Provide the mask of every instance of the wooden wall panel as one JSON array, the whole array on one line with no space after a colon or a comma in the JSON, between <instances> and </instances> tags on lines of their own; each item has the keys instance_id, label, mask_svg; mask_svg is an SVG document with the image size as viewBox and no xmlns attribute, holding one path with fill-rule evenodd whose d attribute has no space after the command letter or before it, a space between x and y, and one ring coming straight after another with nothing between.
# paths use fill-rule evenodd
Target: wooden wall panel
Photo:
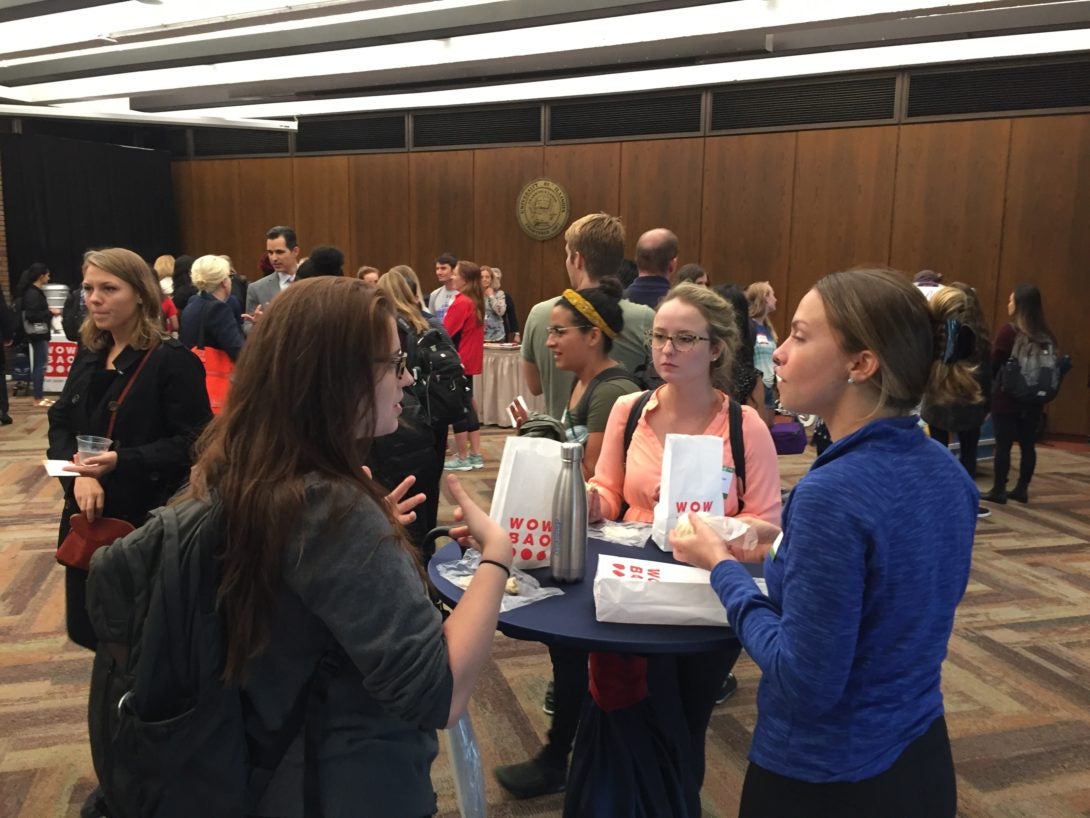
<instances>
[{"instance_id":1,"label":"wooden wall panel","mask_svg":"<svg viewBox=\"0 0 1090 818\"><path fill-rule=\"evenodd\" d=\"M383 272L398 264L411 264L409 209L409 154L393 154L356 155L349 158L349 214L351 267L353 271L364 264L378 268Z\"/></svg>"},{"instance_id":2,"label":"wooden wall panel","mask_svg":"<svg viewBox=\"0 0 1090 818\"><path fill-rule=\"evenodd\" d=\"M563 187L569 194L571 221L593 212L620 213L621 142L608 143L550 146L544 148L544 175ZM565 266L565 243L562 234L542 243L543 260L538 302L557 295L570 285ZM535 301L526 306L520 305L520 316L524 316Z\"/></svg>"},{"instance_id":3,"label":"wooden wall panel","mask_svg":"<svg viewBox=\"0 0 1090 818\"><path fill-rule=\"evenodd\" d=\"M503 288L511 294L517 306L534 304L543 297L540 286L543 260L542 243L525 234L518 225L516 205L519 192L526 183L543 175L543 155L541 147L478 149L474 153L474 259L479 264L496 265L503 273ZM523 311L519 316L520 324L524 316Z\"/></svg>"},{"instance_id":4,"label":"wooden wall panel","mask_svg":"<svg viewBox=\"0 0 1090 818\"><path fill-rule=\"evenodd\" d=\"M299 240L301 257L307 256L314 247L320 245L334 245L346 253L346 267L355 265L350 256L348 156L341 155L300 158L293 159L295 204L294 209L294 224Z\"/></svg>"},{"instance_id":5,"label":"wooden wall panel","mask_svg":"<svg viewBox=\"0 0 1090 818\"><path fill-rule=\"evenodd\" d=\"M992 318L997 325L1006 319L1005 303L1016 284L1029 281L1041 289L1047 319L1063 350L1073 355L1075 367L1068 375L1061 394L1049 408L1050 431L1084 435L1090 432L1090 332L1086 331L1090 305L1087 271L1090 261L1090 114L1066 117L1028 118L1013 120L997 302Z\"/></svg>"},{"instance_id":6,"label":"wooden wall panel","mask_svg":"<svg viewBox=\"0 0 1090 818\"><path fill-rule=\"evenodd\" d=\"M998 273L1011 120L985 120L902 126L900 130L890 265L911 274L926 268L942 273L946 282L963 281L975 286L986 312L991 313L996 297L995 283Z\"/></svg>"},{"instance_id":7,"label":"wooden wall panel","mask_svg":"<svg viewBox=\"0 0 1090 818\"><path fill-rule=\"evenodd\" d=\"M788 287L779 296L779 315L773 320L781 334L802 296L823 275L840 269L867 264L888 265L898 127L880 127L807 131L798 133L791 229Z\"/></svg>"},{"instance_id":8,"label":"wooden wall panel","mask_svg":"<svg viewBox=\"0 0 1090 818\"><path fill-rule=\"evenodd\" d=\"M678 266L698 259L701 247L702 192L704 181L703 155L704 139L670 139L622 143L619 214L626 225L626 257L633 259L637 240L642 233L653 228L664 227L671 229L679 238Z\"/></svg>"},{"instance_id":9,"label":"wooden wall panel","mask_svg":"<svg viewBox=\"0 0 1090 818\"><path fill-rule=\"evenodd\" d=\"M190 163L187 225L183 231L184 244L180 252L196 257L211 253L228 253L238 234L238 217L240 209L237 160L211 160Z\"/></svg>"},{"instance_id":10,"label":"wooden wall panel","mask_svg":"<svg viewBox=\"0 0 1090 818\"><path fill-rule=\"evenodd\" d=\"M440 253L448 251L459 257L475 258L474 236L473 151L435 151L409 154L409 193L411 265L418 274L425 293L437 286L434 274L434 260Z\"/></svg>"},{"instance_id":11,"label":"wooden wall panel","mask_svg":"<svg viewBox=\"0 0 1090 818\"><path fill-rule=\"evenodd\" d=\"M177 228L178 246L168 251L173 255L180 255L193 239L198 229L197 223L197 215L193 204L194 196L192 186L192 175L193 163L187 162L171 162L172 181L176 218L178 223Z\"/></svg>"},{"instance_id":12,"label":"wooden wall panel","mask_svg":"<svg viewBox=\"0 0 1090 818\"><path fill-rule=\"evenodd\" d=\"M208 160L175 163L173 173L182 253L227 252L250 277L269 225L294 221L305 249L329 240L347 250L350 266L365 261L383 269L406 261L419 272L425 289L434 288L433 261L443 250L503 267L522 316L537 302L567 287L562 235L538 244L523 235L514 216L514 197L526 180L543 174L568 190L572 219L601 209L625 219L629 254L643 230L666 225L679 234L682 262L697 260L709 268L715 281L772 280L781 301L775 323L781 331L805 291L823 274L859 264L890 264L910 272L927 266L975 284L994 323L1005 320L1005 300L1015 284L1030 280L1042 287L1050 323L1077 364L1049 415L1053 431L1090 434L1090 335L1084 327L1090 304L1085 272L1090 243L1090 114L684 139L298 159Z\"/></svg>"},{"instance_id":13,"label":"wooden wall panel","mask_svg":"<svg viewBox=\"0 0 1090 818\"><path fill-rule=\"evenodd\" d=\"M786 293L789 256L789 243L797 135L793 133L774 133L708 138L705 151L702 232L700 262L708 271L713 284L729 282L744 288L753 281L769 280L778 294Z\"/></svg>"},{"instance_id":14,"label":"wooden wall panel","mask_svg":"<svg viewBox=\"0 0 1090 818\"><path fill-rule=\"evenodd\" d=\"M266 247L265 233L273 226L284 225L299 228L294 224L295 196L293 164L291 158L240 159L238 166L240 211L238 215L238 228L233 247L228 251L238 271L252 281L261 276L259 264Z\"/></svg>"}]
</instances>

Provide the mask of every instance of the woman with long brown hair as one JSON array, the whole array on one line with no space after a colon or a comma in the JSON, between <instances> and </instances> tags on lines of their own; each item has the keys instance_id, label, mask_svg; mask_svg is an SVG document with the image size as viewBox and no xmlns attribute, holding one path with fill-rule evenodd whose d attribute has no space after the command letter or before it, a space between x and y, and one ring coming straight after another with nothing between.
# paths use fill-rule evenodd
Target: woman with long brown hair
<instances>
[{"instance_id":1,"label":"woman with long brown hair","mask_svg":"<svg viewBox=\"0 0 1090 818\"><path fill-rule=\"evenodd\" d=\"M443 317L443 324L456 346L466 374L472 377L483 372L483 356L485 309L485 301L480 267L472 262L462 260L457 263L451 276L457 294ZM469 411L464 419L454 424L456 456L444 464L446 469L456 471L466 471L483 467L484 463L480 450L480 423L471 385Z\"/></svg>"},{"instance_id":2,"label":"woman with long brown hair","mask_svg":"<svg viewBox=\"0 0 1090 818\"><path fill-rule=\"evenodd\" d=\"M458 607L445 622L429 600L422 569L381 487L361 469L373 439L396 430L407 373L390 301L355 278L320 277L295 283L276 299L249 336L239 360L228 404L201 439L187 497L221 501L226 521L218 601L227 627L226 681L239 684L260 721L276 727L332 646L348 656L331 682L318 722L309 715L308 733L317 732L318 784L323 814L428 815L437 809L428 771L438 751L436 730L459 719L490 647L512 554L504 531L473 504L453 478L449 485L482 552L482 565ZM251 815L301 816L302 783L283 767L269 790L278 794L272 813L255 807Z\"/></svg>"},{"instance_id":3,"label":"woman with long brown hair","mask_svg":"<svg viewBox=\"0 0 1090 818\"><path fill-rule=\"evenodd\" d=\"M1008 303L1009 322L997 330L992 347L991 362L992 376L998 381L992 395L991 409L995 432L994 485L981 499L1003 505L1010 499L1023 503L1028 503L1028 487L1035 471L1036 461L1035 442L1040 432L1044 409L1044 404L1021 402L1007 393L998 377L1007 360L1012 357L1019 342L1031 341L1040 344L1055 344L1055 337L1045 319L1041 294L1035 285L1023 283L1016 286L1010 295ZM1010 464L1010 455L1015 440L1019 445L1021 455L1017 483L1011 491L1006 491Z\"/></svg>"}]
</instances>

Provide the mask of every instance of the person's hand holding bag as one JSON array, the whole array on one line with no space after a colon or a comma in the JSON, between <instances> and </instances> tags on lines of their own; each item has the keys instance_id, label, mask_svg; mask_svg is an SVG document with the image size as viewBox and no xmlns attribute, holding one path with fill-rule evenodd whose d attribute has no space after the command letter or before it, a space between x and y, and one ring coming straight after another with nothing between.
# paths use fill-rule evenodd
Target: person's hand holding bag
<instances>
[{"instance_id":1,"label":"person's hand holding bag","mask_svg":"<svg viewBox=\"0 0 1090 818\"><path fill-rule=\"evenodd\" d=\"M87 476L77 476L74 483L73 495L79 509L87 518L90 523L102 515L104 504L104 491L100 483L96 478Z\"/></svg>"},{"instance_id":2,"label":"person's hand holding bag","mask_svg":"<svg viewBox=\"0 0 1090 818\"><path fill-rule=\"evenodd\" d=\"M696 567L710 571L722 561L736 559L730 551L726 542L697 513L689 512L687 517L680 518L677 526L669 533L668 537L675 559Z\"/></svg>"}]
</instances>

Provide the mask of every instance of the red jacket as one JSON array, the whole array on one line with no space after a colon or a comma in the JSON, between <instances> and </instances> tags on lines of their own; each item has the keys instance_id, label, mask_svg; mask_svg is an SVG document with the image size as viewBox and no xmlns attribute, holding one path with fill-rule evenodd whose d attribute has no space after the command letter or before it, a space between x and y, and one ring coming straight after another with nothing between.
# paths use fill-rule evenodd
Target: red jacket
<instances>
[{"instance_id":1,"label":"red jacket","mask_svg":"<svg viewBox=\"0 0 1090 818\"><path fill-rule=\"evenodd\" d=\"M464 368L468 375L477 375L483 372L484 323L478 318L475 306L470 298L462 293L458 293L443 318L444 327L455 342Z\"/></svg>"}]
</instances>

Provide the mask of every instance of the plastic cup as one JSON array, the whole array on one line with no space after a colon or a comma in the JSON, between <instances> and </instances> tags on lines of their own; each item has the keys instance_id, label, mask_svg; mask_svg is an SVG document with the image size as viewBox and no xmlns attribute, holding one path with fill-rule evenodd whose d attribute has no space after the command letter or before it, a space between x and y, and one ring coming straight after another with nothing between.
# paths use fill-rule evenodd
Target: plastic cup
<instances>
[{"instance_id":1,"label":"plastic cup","mask_svg":"<svg viewBox=\"0 0 1090 818\"><path fill-rule=\"evenodd\" d=\"M112 440L108 438L90 435L79 435L77 438L77 450L80 454L93 455L97 455L107 452L112 444Z\"/></svg>"}]
</instances>

